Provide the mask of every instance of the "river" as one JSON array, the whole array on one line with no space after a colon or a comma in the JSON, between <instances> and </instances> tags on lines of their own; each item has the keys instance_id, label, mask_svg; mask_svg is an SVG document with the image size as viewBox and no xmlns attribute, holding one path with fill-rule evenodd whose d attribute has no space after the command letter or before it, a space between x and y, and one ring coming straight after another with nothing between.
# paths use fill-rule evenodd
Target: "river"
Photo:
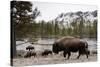
<instances>
[{"instance_id":1,"label":"river","mask_svg":"<svg viewBox=\"0 0 100 67\"><path fill-rule=\"evenodd\" d=\"M52 49L52 45L54 43L55 40L54 39L44 39L42 40L41 39L37 41L35 44L32 44L28 42L27 43L24 43L24 41L16 41L16 48L17 50L25 50L26 51L26 48L27 46L32 45L35 47L35 51L41 51L45 49L50 49L51 50ZM97 49L97 40L92 38L93 39L85 38L80 40L83 40L88 42L88 45L89 45L89 50L96 50ZM18 44L21 44L21 45L18 45ZM21 43L22 43L22 44ZM18 45L18 46L17 45Z\"/></svg>"}]
</instances>

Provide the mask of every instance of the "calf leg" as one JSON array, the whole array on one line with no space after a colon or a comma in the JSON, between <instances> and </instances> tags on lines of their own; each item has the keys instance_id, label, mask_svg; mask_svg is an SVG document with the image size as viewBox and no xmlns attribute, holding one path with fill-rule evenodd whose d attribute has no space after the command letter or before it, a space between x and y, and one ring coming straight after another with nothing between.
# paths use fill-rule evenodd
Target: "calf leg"
<instances>
[{"instance_id":1,"label":"calf leg","mask_svg":"<svg viewBox=\"0 0 100 67\"><path fill-rule=\"evenodd\" d=\"M36 57L36 54L33 56Z\"/></svg>"},{"instance_id":2,"label":"calf leg","mask_svg":"<svg viewBox=\"0 0 100 67\"><path fill-rule=\"evenodd\" d=\"M52 55L52 52L49 53Z\"/></svg>"}]
</instances>

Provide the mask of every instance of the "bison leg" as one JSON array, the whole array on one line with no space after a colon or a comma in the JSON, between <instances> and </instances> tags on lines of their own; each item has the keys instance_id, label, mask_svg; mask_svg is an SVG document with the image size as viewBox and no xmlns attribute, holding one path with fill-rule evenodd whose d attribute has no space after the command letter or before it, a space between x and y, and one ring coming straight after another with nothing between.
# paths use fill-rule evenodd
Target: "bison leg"
<instances>
[{"instance_id":1,"label":"bison leg","mask_svg":"<svg viewBox=\"0 0 100 67\"><path fill-rule=\"evenodd\" d=\"M81 54L79 54L77 58L78 60Z\"/></svg>"},{"instance_id":2,"label":"bison leg","mask_svg":"<svg viewBox=\"0 0 100 67\"><path fill-rule=\"evenodd\" d=\"M71 54L72 53L68 52L68 56L67 59L69 59Z\"/></svg>"},{"instance_id":3,"label":"bison leg","mask_svg":"<svg viewBox=\"0 0 100 67\"><path fill-rule=\"evenodd\" d=\"M88 57L88 51L85 52L87 59Z\"/></svg>"},{"instance_id":4,"label":"bison leg","mask_svg":"<svg viewBox=\"0 0 100 67\"><path fill-rule=\"evenodd\" d=\"M66 51L64 51L63 54L64 57L66 57Z\"/></svg>"},{"instance_id":5,"label":"bison leg","mask_svg":"<svg viewBox=\"0 0 100 67\"><path fill-rule=\"evenodd\" d=\"M52 52L49 53L52 55Z\"/></svg>"},{"instance_id":6,"label":"bison leg","mask_svg":"<svg viewBox=\"0 0 100 67\"><path fill-rule=\"evenodd\" d=\"M36 57L36 54L33 56Z\"/></svg>"},{"instance_id":7,"label":"bison leg","mask_svg":"<svg viewBox=\"0 0 100 67\"><path fill-rule=\"evenodd\" d=\"M86 54L87 59L88 57L88 55Z\"/></svg>"},{"instance_id":8,"label":"bison leg","mask_svg":"<svg viewBox=\"0 0 100 67\"><path fill-rule=\"evenodd\" d=\"M78 60L81 55L81 52L79 50L79 56L78 54L77 58Z\"/></svg>"}]
</instances>

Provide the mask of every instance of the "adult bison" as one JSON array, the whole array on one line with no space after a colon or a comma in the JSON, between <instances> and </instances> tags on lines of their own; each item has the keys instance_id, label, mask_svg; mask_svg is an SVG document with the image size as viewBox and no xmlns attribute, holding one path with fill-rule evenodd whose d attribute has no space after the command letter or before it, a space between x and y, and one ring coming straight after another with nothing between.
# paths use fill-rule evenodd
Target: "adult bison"
<instances>
[{"instance_id":1,"label":"adult bison","mask_svg":"<svg viewBox=\"0 0 100 67\"><path fill-rule=\"evenodd\" d=\"M88 57L88 51L89 53L88 48L88 43L83 41L78 38L70 36L65 36L67 37L63 37L54 42L52 49L54 53L58 54L60 51L63 51L63 55L65 58L67 53L68 55L67 59L69 59L71 54L71 52L79 52L79 55L77 57L79 60L80 55L85 54L86 54L87 59Z\"/></svg>"}]
</instances>

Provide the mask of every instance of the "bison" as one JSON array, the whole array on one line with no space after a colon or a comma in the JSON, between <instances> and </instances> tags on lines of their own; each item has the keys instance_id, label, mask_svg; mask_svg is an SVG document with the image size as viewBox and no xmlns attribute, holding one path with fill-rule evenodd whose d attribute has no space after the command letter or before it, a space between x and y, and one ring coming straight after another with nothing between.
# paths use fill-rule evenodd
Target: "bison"
<instances>
[{"instance_id":1,"label":"bison","mask_svg":"<svg viewBox=\"0 0 100 67\"><path fill-rule=\"evenodd\" d=\"M46 56L53 53L52 52L52 51L47 49L46 50L45 49L43 53L42 51L42 56Z\"/></svg>"},{"instance_id":2,"label":"bison","mask_svg":"<svg viewBox=\"0 0 100 67\"><path fill-rule=\"evenodd\" d=\"M29 51L25 54L24 58L27 58L32 56L36 57L36 52L30 51Z\"/></svg>"},{"instance_id":3,"label":"bison","mask_svg":"<svg viewBox=\"0 0 100 67\"><path fill-rule=\"evenodd\" d=\"M53 52L57 54L61 51L63 51L63 55L65 58L67 53L68 55L67 59L69 59L71 54L71 52L78 52L79 54L77 57L78 60L80 56L80 55L85 54L86 54L87 59L88 57L88 51L89 53L88 47L88 43L83 41L78 38L77 38L70 36L66 36L68 37L63 37L55 41L52 48Z\"/></svg>"},{"instance_id":4,"label":"bison","mask_svg":"<svg viewBox=\"0 0 100 67\"><path fill-rule=\"evenodd\" d=\"M28 46L27 45L26 50L30 50L29 51L34 49L34 46Z\"/></svg>"}]
</instances>

